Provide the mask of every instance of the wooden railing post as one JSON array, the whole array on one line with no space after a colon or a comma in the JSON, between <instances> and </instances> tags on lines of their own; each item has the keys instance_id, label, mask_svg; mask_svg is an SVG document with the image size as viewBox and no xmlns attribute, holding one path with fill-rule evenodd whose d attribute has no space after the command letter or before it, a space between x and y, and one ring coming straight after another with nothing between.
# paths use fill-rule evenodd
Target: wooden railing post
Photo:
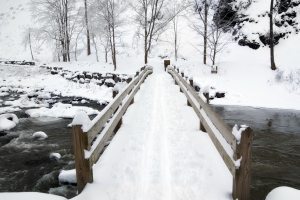
<instances>
[{"instance_id":1,"label":"wooden railing post","mask_svg":"<svg viewBox=\"0 0 300 200\"><path fill-rule=\"evenodd\" d=\"M112 98L115 98L117 96L118 92L114 90L113 89Z\"/></svg>"},{"instance_id":2,"label":"wooden railing post","mask_svg":"<svg viewBox=\"0 0 300 200\"><path fill-rule=\"evenodd\" d=\"M81 193L87 183L92 183L93 181L93 172L89 165L88 160L85 159L84 149L88 150L88 141L86 133L83 133L82 129L82 125L76 125L72 126L72 133L73 141L74 153L76 172L76 173L78 193Z\"/></svg>"},{"instance_id":3,"label":"wooden railing post","mask_svg":"<svg viewBox=\"0 0 300 200\"><path fill-rule=\"evenodd\" d=\"M209 92L205 93L204 94L205 98L206 96L207 104L209 104Z\"/></svg>"},{"instance_id":4,"label":"wooden railing post","mask_svg":"<svg viewBox=\"0 0 300 200\"><path fill-rule=\"evenodd\" d=\"M121 126L122 124L122 116L119 121L114 130L114 133L118 133L117 132Z\"/></svg>"},{"instance_id":5,"label":"wooden railing post","mask_svg":"<svg viewBox=\"0 0 300 200\"><path fill-rule=\"evenodd\" d=\"M240 159L242 156L242 160L240 162L240 167L236 170L235 174L235 178L233 181L233 189L232 193L233 199L246 200L250 200L250 195L251 173L251 166L252 146L253 132L251 128L249 127L241 133L241 139L239 144L237 144L235 159Z\"/></svg>"},{"instance_id":6,"label":"wooden railing post","mask_svg":"<svg viewBox=\"0 0 300 200\"><path fill-rule=\"evenodd\" d=\"M169 64L170 66L170 60L164 60L164 66L165 72L167 67Z\"/></svg>"},{"instance_id":7,"label":"wooden railing post","mask_svg":"<svg viewBox=\"0 0 300 200\"><path fill-rule=\"evenodd\" d=\"M189 81L191 86L193 87L193 78L190 78Z\"/></svg>"},{"instance_id":8,"label":"wooden railing post","mask_svg":"<svg viewBox=\"0 0 300 200\"><path fill-rule=\"evenodd\" d=\"M127 78L126 82L129 84L132 80L132 78Z\"/></svg>"},{"instance_id":9,"label":"wooden railing post","mask_svg":"<svg viewBox=\"0 0 300 200\"><path fill-rule=\"evenodd\" d=\"M191 86L193 87L193 77L191 76L189 80ZM192 106L187 98L187 105L191 107L192 107Z\"/></svg>"},{"instance_id":10,"label":"wooden railing post","mask_svg":"<svg viewBox=\"0 0 300 200\"><path fill-rule=\"evenodd\" d=\"M200 130L204 132L206 132L205 128L202 121L201 120L200 118Z\"/></svg>"},{"instance_id":11,"label":"wooden railing post","mask_svg":"<svg viewBox=\"0 0 300 200\"><path fill-rule=\"evenodd\" d=\"M125 81L129 84L132 80L132 78L129 78ZM130 105L134 103L134 97L130 103ZM132 90L130 90L128 94L130 94Z\"/></svg>"}]
</instances>

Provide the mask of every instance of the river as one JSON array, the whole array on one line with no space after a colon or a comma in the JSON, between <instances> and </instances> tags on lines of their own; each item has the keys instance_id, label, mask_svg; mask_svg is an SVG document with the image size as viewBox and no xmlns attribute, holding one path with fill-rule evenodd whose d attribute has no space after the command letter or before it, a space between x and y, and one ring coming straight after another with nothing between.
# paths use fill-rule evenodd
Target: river
<instances>
[{"instance_id":1,"label":"river","mask_svg":"<svg viewBox=\"0 0 300 200\"><path fill-rule=\"evenodd\" d=\"M59 183L58 176L61 170L75 169L72 138L72 130L68 126L72 121L72 119L43 117L35 118L28 118L24 112L30 108L26 108L14 113L18 116L20 122L16 127L8 131L4 131L0 132L0 192L25 192L34 191L54 194L70 198L75 196L78 188L74 185L63 185ZM100 111L105 107L94 102L89 101L89 103L72 105L74 106L78 105L91 107ZM48 138L44 140L39 140L32 137L33 133L37 132L42 131L48 135ZM56 101L68 103L74 99L73 97L61 97ZM58 153L62 156L60 159L50 158L50 153ZM7 97L1 98L5 100ZM91 120L94 116L90 116ZM17 99L19 97L15 94Z\"/></svg>"},{"instance_id":2,"label":"river","mask_svg":"<svg viewBox=\"0 0 300 200\"><path fill-rule=\"evenodd\" d=\"M273 189L280 186L288 186L300 190L300 111L259 108L232 106L212 106L213 108L231 128L236 124L245 124L251 127L254 132L252 158L252 164L251 168L252 172L251 189L251 200L264 200L268 193Z\"/></svg>"}]
</instances>

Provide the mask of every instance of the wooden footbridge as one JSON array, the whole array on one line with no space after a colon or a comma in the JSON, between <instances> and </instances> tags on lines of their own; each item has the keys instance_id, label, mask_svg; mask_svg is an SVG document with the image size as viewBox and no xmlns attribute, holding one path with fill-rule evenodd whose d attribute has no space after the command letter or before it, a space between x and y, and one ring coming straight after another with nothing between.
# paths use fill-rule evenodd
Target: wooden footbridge
<instances>
[{"instance_id":1,"label":"wooden footbridge","mask_svg":"<svg viewBox=\"0 0 300 200\"><path fill-rule=\"evenodd\" d=\"M108 142L113 134L125 134L119 132L120 126L122 129L123 116L130 105L135 102L135 97L141 87L146 90L142 95L147 95L147 93L151 93L145 100L153 97L153 102L149 100L147 105L140 105L136 110L142 113L144 108L146 111L142 115L149 113L149 116L145 116L142 123L152 123L151 127L140 130L139 134L130 136L140 143L132 145L132 148L138 148L145 153L139 157L141 164L135 160L135 165L140 165L139 177L146 176L145 179L135 177L136 185L130 187L138 194L123 199L144 199L144 197L137 195L146 191L150 188L156 191L162 191L160 199L176 199L171 195L180 189L170 184L166 184L173 180L175 175L181 172L168 173L168 169L172 166L169 156L180 157L172 154L172 145L176 145L178 141L174 139L173 134L179 130L173 131L178 126L180 130L182 120L180 116L176 116L175 110L169 105L163 103L166 101L178 101L172 97L172 91L167 88L178 88L186 97L188 106L192 107L195 118L198 117L198 127L201 131L206 132L219 154L218 159L222 159L232 176L232 181L227 182L232 185L231 195L233 199L246 200L250 200L251 164L251 156L252 140L253 134L251 128L245 127L238 130L231 129L211 108L203 95L196 92L193 86L193 80L188 80L183 74L179 75L179 68L168 66L168 62L165 67L165 72L161 72L151 84L155 84L153 90L158 89L163 86L172 82L171 77L176 85L164 87L158 95L150 92L149 85L143 83L149 75L154 76L152 67L143 67L121 92L114 94L114 99L106 107L92 122L89 126L73 125L72 129L76 170L78 192L84 194L86 184L92 185L95 184L95 175L93 171L97 170L97 178L104 176L94 165L102 154ZM178 123L175 128L171 125L167 125L168 115L172 115L172 119ZM160 188L153 187L153 182L159 181L157 177L161 177L163 180ZM153 127L156 123L162 123L154 131ZM147 147L144 148L142 139L147 140ZM178 150L179 146L183 146L182 140L174 149ZM152 169L158 165L162 172ZM164 81L165 76L169 76L170 81ZM188 138L181 131L179 136ZM125 163L119 163L115 160L115 165L122 165ZM154 145L156 141L162 145ZM182 148L178 153L185 152ZM163 152L156 154L155 150ZM191 151L185 155L193 153L193 149ZM198 161L193 158L193 163ZM189 122L183 122L183 126ZM147 170L142 169L148 166ZM156 134L154 137L150 134ZM97 179L96 182L102 182ZM136 139L141 137L141 140ZM150 199L153 197L146 197Z\"/></svg>"}]
</instances>

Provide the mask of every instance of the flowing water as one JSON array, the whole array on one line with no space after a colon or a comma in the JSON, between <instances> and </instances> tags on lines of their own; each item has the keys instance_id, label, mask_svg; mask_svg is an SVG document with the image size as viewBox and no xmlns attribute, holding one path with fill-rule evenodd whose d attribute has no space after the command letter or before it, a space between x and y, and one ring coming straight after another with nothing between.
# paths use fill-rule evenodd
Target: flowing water
<instances>
[{"instance_id":1,"label":"flowing water","mask_svg":"<svg viewBox=\"0 0 300 200\"><path fill-rule=\"evenodd\" d=\"M58 176L61 170L75 169L73 150L72 135L72 129L66 126L71 123L72 119L54 118L47 117L33 118L28 118L24 112L29 108L13 113L18 116L20 121L17 126L9 131L4 131L0 132L0 192L14 192L33 191L56 194L69 198L76 196L77 188L73 185L63 185L59 183ZM41 140L33 138L32 134L38 131L42 131L49 135L47 139ZM92 107L100 111L104 106L99 105L95 102L91 102L87 104L82 104L79 106L85 106ZM60 97L57 101L68 103L75 99L71 97ZM62 156L60 159L50 158L50 153L58 153Z\"/></svg>"},{"instance_id":2,"label":"flowing water","mask_svg":"<svg viewBox=\"0 0 300 200\"><path fill-rule=\"evenodd\" d=\"M280 186L288 186L300 190L300 111L257 108L233 106L212 106L213 108L231 128L236 124L245 124L249 126L253 129L254 133L252 155L252 164L251 168L252 172L251 189L251 200L264 200L269 192L273 189Z\"/></svg>"}]
</instances>

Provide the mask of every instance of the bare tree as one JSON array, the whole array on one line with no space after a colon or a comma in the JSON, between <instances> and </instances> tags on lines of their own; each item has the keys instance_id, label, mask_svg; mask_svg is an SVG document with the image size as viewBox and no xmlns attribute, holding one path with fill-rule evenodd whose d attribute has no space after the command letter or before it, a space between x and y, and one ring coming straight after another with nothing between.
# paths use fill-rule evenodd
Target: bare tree
<instances>
[{"instance_id":1,"label":"bare tree","mask_svg":"<svg viewBox=\"0 0 300 200\"><path fill-rule=\"evenodd\" d=\"M271 0L270 5L270 15L269 13L270 21L270 54L271 68L272 70L276 70L276 68L274 56L274 40L273 23L273 18L274 4L274 0Z\"/></svg>"},{"instance_id":2,"label":"bare tree","mask_svg":"<svg viewBox=\"0 0 300 200\"><path fill-rule=\"evenodd\" d=\"M77 62L77 51L78 39L80 35L83 30L84 27L82 26L81 30L78 32L75 40L75 59Z\"/></svg>"},{"instance_id":3,"label":"bare tree","mask_svg":"<svg viewBox=\"0 0 300 200\"><path fill-rule=\"evenodd\" d=\"M230 34L226 34L226 31L230 29L232 22L233 19L228 20L227 15L228 14L221 13L222 8L223 4L222 0L218 0L214 2L211 6L215 12L212 21L208 23L207 39L207 43L209 51L209 56L212 62L212 65L215 65L216 59L217 54L218 54L224 50L224 49L228 43L230 43L232 38Z\"/></svg>"},{"instance_id":4,"label":"bare tree","mask_svg":"<svg viewBox=\"0 0 300 200\"><path fill-rule=\"evenodd\" d=\"M185 10L187 7L188 6L185 1L179 0L173 0L172 4L170 5L169 6L169 12L173 14L174 16L170 23L170 28L166 31L167 33L165 42L166 42L170 43L173 47L174 51L174 56L176 61L177 61L180 44L180 38L182 27L183 29L182 23L179 22L182 20L184 14L181 14L181 12Z\"/></svg>"},{"instance_id":5,"label":"bare tree","mask_svg":"<svg viewBox=\"0 0 300 200\"><path fill-rule=\"evenodd\" d=\"M24 46L26 50L27 46L28 44L30 48L31 57L33 61L34 59L32 48L32 41L33 29L29 27L28 28L27 27L23 33L23 38L22 43Z\"/></svg>"},{"instance_id":6,"label":"bare tree","mask_svg":"<svg viewBox=\"0 0 300 200\"><path fill-rule=\"evenodd\" d=\"M86 27L87 41L87 55L90 55L91 54L90 41L89 25L88 24L88 11L87 0L84 0L85 10L85 23Z\"/></svg>"},{"instance_id":7,"label":"bare tree","mask_svg":"<svg viewBox=\"0 0 300 200\"><path fill-rule=\"evenodd\" d=\"M95 34L92 34L92 38L93 44L95 49L97 62L99 62L98 52L97 45L95 38L96 37Z\"/></svg>"},{"instance_id":8,"label":"bare tree","mask_svg":"<svg viewBox=\"0 0 300 200\"><path fill-rule=\"evenodd\" d=\"M207 50L208 32L208 22L209 12L212 5L212 0L194 0L193 3L193 7L194 11L197 15L197 19L200 20L201 24L198 23L194 21L190 27L203 37L203 63L206 64L207 56Z\"/></svg>"},{"instance_id":9,"label":"bare tree","mask_svg":"<svg viewBox=\"0 0 300 200\"><path fill-rule=\"evenodd\" d=\"M147 64L148 62L148 57L151 50L152 44L155 39L157 41L161 33L165 31L168 24L174 17L178 13L172 13L167 10L167 0L138 0L130 5L136 13L135 21L138 27L136 34L137 38L142 37L144 44L144 63Z\"/></svg>"},{"instance_id":10,"label":"bare tree","mask_svg":"<svg viewBox=\"0 0 300 200\"><path fill-rule=\"evenodd\" d=\"M71 15L72 17L75 7L75 0L63 0L59 1L39 0L31 0L31 6L33 17L39 25L39 28L36 30L38 33L37 39L44 41L48 41L48 42L53 44L53 40L56 51L60 50L64 62L70 61L70 45L71 37L75 23L72 24L71 19Z\"/></svg>"},{"instance_id":11,"label":"bare tree","mask_svg":"<svg viewBox=\"0 0 300 200\"><path fill-rule=\"evenodd\" d=\"M100 35L100 41L102 46L104 50L105 60L106 64L108 61L108 54L110 51L109 35L110 35L108 31L108 27L106 26L104 26Z\"/></svg>"},{"instance_id":12,"label":"bare tree","mask_svg":"<svg viewBox=\"0 0 300 200\"><path fill-rule=\"evenodd\" d=\"M127 7L127 6L126 2L122 2L122 0L96 0L95 5L97 9L97 14L99 18L99 22L101 23L102 27L104 22L105 23L107 28L108 38L112 60L112 62L114 66L114 70L118 69L117 68L117 52L116 50L118 42L117 40L121 40L122 32L119 31L119 29L123 24L124 26L124 20L122 16Z\"/></svg>"}]
</instances>

